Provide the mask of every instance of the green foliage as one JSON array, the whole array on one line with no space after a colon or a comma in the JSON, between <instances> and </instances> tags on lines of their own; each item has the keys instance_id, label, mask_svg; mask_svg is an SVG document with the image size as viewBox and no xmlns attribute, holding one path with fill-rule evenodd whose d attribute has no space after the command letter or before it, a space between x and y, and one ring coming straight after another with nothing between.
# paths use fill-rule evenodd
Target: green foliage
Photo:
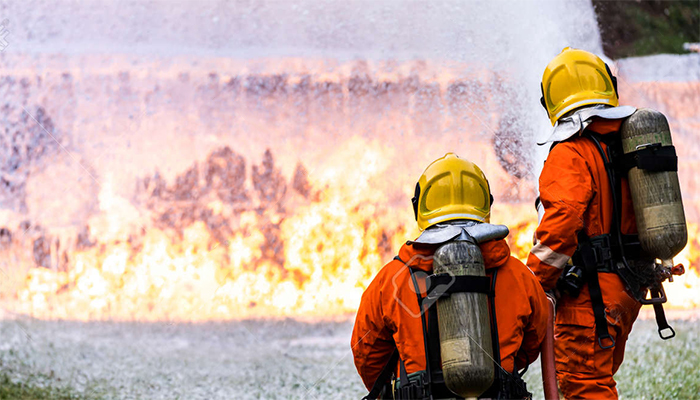
<instances>
[{"instance_id":1,"label":"green foliage","mask_svg":"<svg viewBox=\"0 0 700 400\"><path fill-rule=\"evenodd\" d=\"M617 58L664 53L684 53L683 44L689 42L700 42L700 3L696 0L658 1L624 1L592 0L597 16L605 53L612 58Z\"/></svg>"},{"instance_id":2,"label":"green foliage","mask_svg":"<svg viewBox=\"0 0 700 400\"><path fill-rule=\"evenodd\" d=\"M24 382L13 382L8 375L2 374L0 377L0 399L4 400L80 400L87 398L74 394L70 389L61 388L57 388L34 386L30 379Z\"/></svg>"},{"instance_id":3,"label":"green foliage","mask_svg":"<svg viewBox=\"0 0 700 400\"><path fill-rule=\"evenodd\" d=\"M71 385L54 376L41 373L16 370L5 366L0 369L0 400L100 400L109 395L102 389L98 388L95 382L87 382L82 391L78 391Z\"/></svg>"}]
</instances>

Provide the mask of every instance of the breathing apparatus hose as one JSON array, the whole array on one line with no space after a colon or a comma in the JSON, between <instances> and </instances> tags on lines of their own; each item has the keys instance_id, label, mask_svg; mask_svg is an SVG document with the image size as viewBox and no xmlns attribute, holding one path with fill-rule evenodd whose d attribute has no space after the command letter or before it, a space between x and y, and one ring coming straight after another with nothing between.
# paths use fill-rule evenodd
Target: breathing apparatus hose
<instances>
[{"instance_id":1,"label":"breathing apparatus hose","mask_svg":"<svg viewBox=\"0 0 700 400\"><path fill-rule=\"evenodd\" d=\"M559 400L559 395L556 377L555 359L554 352L554 323L555 305L553 299L547 296L548 304L548 308L547 327L544 341L541 346L541 357L542 377L545 400Z\"/></svg>"}]
</instances>

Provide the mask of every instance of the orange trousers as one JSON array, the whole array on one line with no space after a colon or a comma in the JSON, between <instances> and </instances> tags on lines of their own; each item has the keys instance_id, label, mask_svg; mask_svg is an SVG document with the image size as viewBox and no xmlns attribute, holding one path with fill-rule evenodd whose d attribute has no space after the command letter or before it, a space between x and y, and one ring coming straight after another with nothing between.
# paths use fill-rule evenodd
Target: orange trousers
<instances>
[{"instance_id":1,"label":"orange trousers","mask_svg":"<svg viewBox=\"0 0 700 400\"><path fill-rule=\"evenodd\" d=\"M598 344L595 332L595 320L587 285L576 299L565 295L558 301L555 322L555 336L554 340L557 378L560 389L565 399L618 399L618 394L613 376L623 361L626 342L634 322L638 315L641 305L624 290L624 285L615 273L599 273L599 280L605 306L609 332L615 341L615 347L603 350ZM603 341L604 346L610 342Z\"/></svg>"}]
</instances>

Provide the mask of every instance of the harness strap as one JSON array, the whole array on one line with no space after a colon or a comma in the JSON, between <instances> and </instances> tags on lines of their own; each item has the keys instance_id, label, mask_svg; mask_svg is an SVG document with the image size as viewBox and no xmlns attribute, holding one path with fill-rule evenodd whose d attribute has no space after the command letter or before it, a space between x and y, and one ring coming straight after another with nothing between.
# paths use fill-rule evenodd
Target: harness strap
<instances>
[{"instance_id":1,"label":"harness strap","mask_svg":"<svg viewBox=\"0 0 700 400\"><path fill-rule=\"evenodd\" d=\"M581 255L583 259L585 272L593 309L595 321L595 328L598 345L603 349L608 349L615 346L615 339L609 334L604 304L598 278L598 268L601 260L595 259L590 259L590 255L596 254L588 238L583 231L579 233L579 244L582 248ZM602 135L587 131L590 138L598 150L603 161L608 178L613 200L613 222L611 235L618 244L621 252L620 256L623 263L627 265L621 234L622 213L621 208L621 181L617 175L612 155L616 143L611 135ZM600 140L607 144L607 155L600 144ZM610 344L604 345L602 340L608 340ZM616 268L614 261L612 267Z\"/></svg>"},{"instance_id":2,"label":"harness strap","mask_svg":"<svg viewBox=\"0 0 700 400\"><path fill-rule=\"evenodd\" d=\"M482 394L479 398L500 399L531 399L531 395L527 390L526 384L521 377L522 375L517 373L517 367L514 362L513 373L506 372L501 366L500 345L497 322L495 302L495 288L498 269L494 269L491 277L489 297L488 298L489 311L491 315L490 323L495 373L493 385Z\"/></svg>"},{"instance_id":3,"label":"harness strap","mask_svg":"<svg viewBox=\"0 0 700 400\"><path fill-rule=\"evenodd\" d=\"M585 265L586 273L595 321L595 328L598 344L603 349L608 349L615 346L615 341L609 333L604 304L598 278L598 272L594 265ZM605 345L603 344L603 340L609 340L611 344Z\"/></svg>"},{"instance_id":4,"label":"harness strap","mask_svg":"<svg viewBox=\"0 0 700 400\"><path fill-rule=\"evenodd\" d=\"M432 359L431 354L432 346L430 346L429 337L429 326L426 320L426 313L429 307L425 307L419 286L413 270L409 265L409 271L417 298L418 304L420 308L421 312L420 312L423 334L424 348L426 360L426 372L429 389L432 394L433 386L432 368L430 362ZM432 310L436 313L435 309Z\"/></svg>"},{"instance_id":5,"label":"harness strap","mask_svg":"<svg viewBox=\"0 0 700 400\"><path fill-rule=\"evenodd\" d=\"M427 379L427 385L428 395L432 398L459 398L447 388L442 377L438 319L436 301L425 301L429 297L422 297L420 289L413 269L409 267L410 273L421 311L421 320L422 324L426 363L425 375ZM408 382L407 379L400 382Z\"/></svg>"},{"instance_id":6,"label":"harness strap","mask_svg":"<svg viewBox=\"0 0 700 400\"><path fill-rule=\"evenodd\" d=\"M579 232L579 247L576 253L577 262L582 265L588 286L595 320L595 327L596 335L599 346L603 349L608 349L614 347L615 341L609 333L605 312L605 308L598 278L598 269L606 264L604 257L598 257L597 253L589 238L583 232ZM606 345L602 344L604 339L611 342Z\"/></svg>"},{"instance_id":7,"label":"harness strap","mask_svg":"<svg viewBox=\"0 0 700 400\"><path fill-rule=\"evenodd\" d=\"M382 369L378 377L369 393L361 400L373 400L378 398L385 386L390 380L394 370L397 362L399 359L399 354L398 349L394 345L394 349L390 356L389 360Z\"/></svg>"},{"instance_id":8,"label":"harness strap","mask_svg":"<svg viewBox=\"0 0 700 400\"><path fill-rule=\"evenodd\" d=\"M435 375L433 370L441 368L441 356L438 319L436 303L433 303L428 310L428 344L430 352L427 356L429 362L427 365L430 367L426 369L431 370L431 393L434 393L432 384L435 383Z\"/></svg>"},{"instance_id":9,"label":"harness strap","mask_svg":"<svg viewBox=\"0 0 700 400\"><path fill-rule=\"evenodd\" d=\"M408 375L406 370L405 363L403 359L399 358L400 367L399 376L400 382L405 385L409 384L408 383Z\"/></svg>"},{"instance_id":10,"label":"harness strap","mask_svg":"<svg viewBox=\"0 0 700 400\"><path fill-rule=\"evenodd\" d=\"M498 269L495 269L490 280L490 291L488 299L489 307L491 315L490 322L491 327L492 343L493 351L494 355L495 371L498 371L501 367L500 347L500 343L497 324L496 318L495 295L495 288L496 280Z\"/></svg>"},{"instance_id":11,"label":"harness strap","mask_svg":"<svg viewBox=\"0 0 700 400\"><path fill-rule=\"evenodd\" d=\"M667 340L675 337L675 330L668 324L663 307L663 304L660 302L655 302L653 306L658 329L659 336L664 340ZM650 289L652 297L660 297L659 289ZM670 330L670 334L664 334L665 330Z\"/></svg>"}]
</instances>

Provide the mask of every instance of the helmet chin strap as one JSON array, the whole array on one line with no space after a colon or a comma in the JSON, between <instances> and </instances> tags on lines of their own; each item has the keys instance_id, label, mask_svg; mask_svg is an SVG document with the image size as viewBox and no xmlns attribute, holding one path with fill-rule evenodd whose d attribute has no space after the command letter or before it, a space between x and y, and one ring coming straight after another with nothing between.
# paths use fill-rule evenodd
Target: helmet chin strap
<instances>
[{"instance_id":1,"label":"helmet chin strap","mask_svg":"<svg viewBox=\"0 0 700 400\"><path fill-rule=\"evenodd\" d=\"M540 102L542 106L547 112L548 115L549 113L546 104L545 100L544 95L543 83L541 81L541 93L542 95L540 99Z\"/></svg>"},{"instance_id":2,"label":"helmet chin strap","mask_svg":"<svg viewBox=\"0 0 700 400\"><path fill-rule=\"evenodd\" d=\"M612 85L617 98L619 99L619 96L617 83L617 79L612 73L607 63L605 63L606 70L611 79Z\"/></svg>"},{"instance_id":3,"label":"helmet chin strap","mask_svg":"<svg viewBox=\"0 0 700 400\"><path fill-rule=\"evenodd\" d=\"M414 217L417 222L418 216L418 206L420 195L420 185L417 181L415 189L414 196L411 200L414 212Z\"/></svg>"}]
</instances>

